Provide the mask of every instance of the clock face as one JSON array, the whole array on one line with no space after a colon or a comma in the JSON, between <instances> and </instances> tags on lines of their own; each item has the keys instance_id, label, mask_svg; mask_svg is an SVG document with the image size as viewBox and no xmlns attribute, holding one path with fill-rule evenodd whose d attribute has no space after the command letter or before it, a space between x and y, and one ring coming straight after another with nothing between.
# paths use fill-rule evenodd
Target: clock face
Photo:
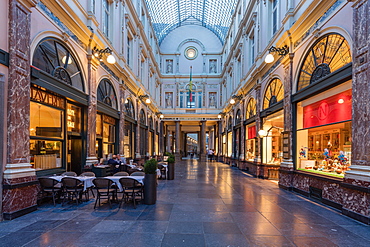
<instances>
[{"instance_id":1,"label":"clock face","mask_svg":"<svg viewBox=\"0 0 370 247\"><path fill-rule=\"evenodd\" d=\"M186 58L191 60L196 58L197 56L197 49L194 47L189 47L185 50L185 54Z\"/></svg>"}]
</instances>

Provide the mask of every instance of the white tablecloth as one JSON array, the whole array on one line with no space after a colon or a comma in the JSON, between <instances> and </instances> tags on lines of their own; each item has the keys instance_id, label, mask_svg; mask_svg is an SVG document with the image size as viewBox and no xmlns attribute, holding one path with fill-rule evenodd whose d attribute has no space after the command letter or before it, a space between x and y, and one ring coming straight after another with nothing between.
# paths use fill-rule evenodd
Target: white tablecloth
<instances>
[{"instance_id":1,"label":"white tablecloth","mask_svg":"<svg viewBox=\"0 0 370 247\"><path fill-rule=\"evenodd\" d=\"M112 180L116 184L119 191L120 192L124 191L123 190L122 186L119 181L121 177L122 178L132 178L138 181L139 183L144 184L144 176L106 176L108 177L104 177L109 179Z\"/></svg>"},{"instance_id":2,"label":"white tablecloth","mask_svg":"<svg viewBox=\"0 0 370 247\"><path fill-rule=\"evenodd\" d=\"M162 162L157 164L159 165L159 164L166 168L166 176L167 178L168 167L168 163L166 162ZM158 179L159 178L161 177L161 172L158 168L156 171Z\"/></svg>"},{"instance_id":3,"label":"white tablecloth","mask_svg":"<svg viewBox=\"0 0 370 247\"><path fill-rule=\"evenodd\" d=\"M67 177L75 178L79 180L84 183L84 191L88 188L93 186L93 182L92 181L96 178L94 177L83 177L77 176L79 177L71 176L51 176L50 178L54 179L60 182L61 182L62 178Z\"/></svg>"}]
</instances>

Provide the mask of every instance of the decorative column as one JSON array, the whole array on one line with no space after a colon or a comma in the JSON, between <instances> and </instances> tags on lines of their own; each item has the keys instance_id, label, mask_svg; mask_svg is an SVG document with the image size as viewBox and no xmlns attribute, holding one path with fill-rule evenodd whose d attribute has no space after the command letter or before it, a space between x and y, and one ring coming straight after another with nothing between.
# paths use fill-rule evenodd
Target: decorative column
<instances>
[{"instance_id":1,"label":"decorative column","mask_svg":"<svg viewBox=\"0 0 370 247\"><path fill-rule=\"evenodd\" d=\"M243 119L245 119L244 114L245 114L244 102L241 102L242 106L240 110L242 112L241 117L242 115L242 118L240 126L240 154L238 158L239 160L239 164L242 164L242 163L245 159L245 131L246 127L244 126ZM240 165L238 166L241 167Z\"/></svg>"},{"instance_id":2,"label":"decorative column","mask_svg":"<svg viewBox=\"0 0 370 247\"><path fill-rule=\"evenodd\" d=\"M370 223L370 154L370 134L369 130L370 114L370 104L368 100L370 96L369 84L370 76L370 55L369 51L370 47L370 32L369 28L370 22L369 18L363 18L369 15L370 4L368 0L353 0L353 16L353 64L352 87L352 155L350 170L346 171L344 180L342 184L343 188L343 202L342 213L349 216L357 219L368 224Z\"/></svg>"},{"instance_id":3,"label":"decorative column","mask_svg":"<svg viewBox=\"0 0 370 247\"><path fill-rule=\"evenodd\" d=\"M223 139L222 134L222 121L221 119L217 122L217 126L218 132L217 130L218 138L218 147L217 154L219 163L221 160L222 162L221 157L222 153L223 149L222 141L223 143L222 137Z\"/></svg>"},{"instance_id":4,"label":"decorative column","mask_svg":"<svg viewBox=\"0 0 370 247\"><path fill-rule=\"evenodd\" d=\"M96 75L97 65L93 61L93 55L90 54L87 56L88 60L87 68L88 66L88 76L89 98L88 106L87 127L87 152L86 165L91 167L94 164L98 162L96 155L96 122L97 110L96 81Z\"/></svg>"},{"instance_id":5,"label":"decorative column","mask_svg":"<svg viewBox=\"0 0 370 247\"><path fill-rule=\"evenodd\" d=\"M258 134L262 127L262 121L260 113L261 109L262 102L261 89L261 84L259 83L257 83L255 87L255 92L256 98L255 96L256 104L256 114L255 118L256 126L256 130L257 136L255 146L255 158L254 162L257 164L261 164L262 162L262 147L261 149L262 142L262 138L259 137ZM258 174L253 174L256 175Z\"/></svg>"},{"instance_id":6,"label":"decorative column","mask_svg":"<svg viewBox=\"0 0 370 247\"><path fill-rule=\"evenodd\" d=\"M167 133L166 135L167 139L167 143L166 147L167 145L166 150L167 152L171 152L171 137L170 133L171 133L168 125L167 124L167 129L166 133Z\"/></svg>"},{"instance_id":7,"label":"decorative column","mask_svg":"<svg viewBox=\"0 0 370 247\"><path fill-rule=\"evenodd\" d=\"M283 137L283 160L281 163L279 171L279 187L286 189L292 189L294 167L292 153L293 148L292 143L293 117L293 111L291 99L292 92L292 88L293 68L293 63L294 53L289 53L289 58L283 61L284 71L284 97L283 101L284 107L284 132L282 133Z\"/></svg>"},{"instance_id":8,"label":"decorative column","mask_svg":"<svg viewBox=\"0 0 370 247\"><path fill-rule=\"evenodd\" d=\"M164 150L164 121L160 120L159 138L159 154L157 155L162 156L163 156Z\"/></svg>"},{"instance_id":9,"label":"decorative column","mask_svg":"<svg viewBox=\"0 0 370 247\"><path fill-rule=\"evenodd\" d=\"M125 130L125 113L124 115L125 109L125 90L123 86L123 84L121 84L119 88L119 92L120 96L118 99L120 106L120 110L119 129L119 145L118 149L119 154L124 154L124 148Z\"/></svg>"},{"instance_id":10,"label":"decorative column","mask_svg":"<svg viewBox=\"0 0 370 247\"><path fill-rule=\"evenodd\" d=\"M206 161L207 156L206 155L206 120L202 120L201 123L200 140L200 161Z\"/></svg>"},{"instance_id":11,"label":"decorative column","mask_svg":"<svg viewBox=\"0 0 370 247\"><path fill-rule=\"evenodd\" d=\"M3 176L3 188L2 207L4 219L12 219L37 209L37 180L35 172L30 163L29 137L30 117L30 40L31 18L31 8L35 6L37 1L28 0L9 0L9 58L7 104L7 132L6 163Z\"/></svg>"}]
</instances>

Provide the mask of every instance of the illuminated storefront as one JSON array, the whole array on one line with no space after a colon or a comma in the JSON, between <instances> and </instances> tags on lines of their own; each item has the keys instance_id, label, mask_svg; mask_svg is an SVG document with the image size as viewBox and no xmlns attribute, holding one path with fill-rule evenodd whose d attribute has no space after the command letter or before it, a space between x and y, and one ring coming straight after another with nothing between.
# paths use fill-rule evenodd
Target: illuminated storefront
<instances>
[{"instance_id":1,"label":"illuminated storefront","mask_svg":"<svg viewBox=\"0 0 370 247\"><path fill-rule=\"evenodd\" d=\"M256 137L257 137L255 120L256 110L256 103L254 98L251 98L248 102L246 109L246 119L244 123L245 125L245 160L251 162L255 161L256 155Z\"/></svg>"},{"instance_id":2,"label":"illuminated storefront","mask_svg":"<svg viewBox=\"0 0 370 247\"><path fill-rule=\"evenodd\" d=\"M127 159L131 159L135 158L135 147L136 137L135 139L136 133L136 127L137 121L134 119L135 113L134 107L132 102L131 99L126 99L125 104L125 113L124 117L125 117L124 138L124 154L126 158Z\"/></svg>"},{"instance_id":3,"label":"illuminated storefront","mask_svg":"<svg viewBox=\"0 0 370 247\"><path fill-rule=\"evenodd\" d=\"M85 114L87 103L87 96L84 92L84 85L82 73L73 55L65 45L60 41L53 38L46 38L39 43L35 50L32 63L32 68L30 101L30 158L32 166L41 174L55 172L61 170L71 170L77 172L81 172L84 157L86 156L84 147Z\"/></svg>"},{"instance_id":4,"label":"illuminated storefront","mask_svg":"<svg viewBox=\"0 0 370 247\"><path fill-rule=\"evenodd\" d=\"M307 54L302 66L297 87L297 93L294 97L298 99L306 92L310 92L309 96L302 100L297 100L296 113L297 111L296 153L295 153L297 169L314 173L339 177L343 177L351 164L352 122L352 80L345 77L348 65L351 61L350 48L348 43L342 36L333 33L324 36L314 44ZM329 75L345 75L343 76L338 76L341 80L332 80ZM324 92L322 89L322 85L328 86Z\"/></svg>"}]
</instances>

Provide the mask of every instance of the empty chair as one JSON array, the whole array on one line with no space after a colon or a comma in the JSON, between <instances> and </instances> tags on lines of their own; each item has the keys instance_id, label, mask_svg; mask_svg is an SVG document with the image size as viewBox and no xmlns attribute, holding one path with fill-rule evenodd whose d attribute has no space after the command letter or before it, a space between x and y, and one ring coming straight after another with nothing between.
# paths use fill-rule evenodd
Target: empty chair
<instances>
[{"instance_id":1,"label":"empty chair","mask_svg":"<svg viewBox=\"0 0 370 247\"><path fill-rule=\"evenodd\" d=\"M106 197L110 206L111 209L112 207L111 202L111 198L115 198L117 194L116 192L117 192L116 188L113 188L112 185L114 183L112 180L105 178L95 178L93 181L96 191L96 200L94 206L94 210L96 207L96 205L99 200L99 207L100 205L100 200L104 198L102 197Z\"/></svg>"},{"instance_id":2,"label":"empty chair","mask_svg":"<svg viewBox=\"0 0 370 247\"><path fill-rule=\"evenodd\" d=\"M145 173L143 172L135 171L137 172L133 172L130 176L145 176Z\"/></svg>"},{"instance_id":3,"label":"empty chair","mask_svg":"<svg viewBox=\"0 0 370 247\"><path fill-rule=\"evenodd\" d=\"M95 177L96 176L94 172L84 172L79 176L93 177Z\"/></svg>"},{"instance_id":4,"label":"empty chair","mask_svg":"<svg viewBox=\"0 0 370 247\"><path fill-rule=\"evenodd\" d=\"M96 176L94 172L82 172L84 173L80 174L80 176L85 177L94 177ZM86 188L86 192L87 198L89 201L89 196L88 192L91 191L91 192L94 198L95 196L93 190L93 186Z\"/></svg>"},{"instance_id":5,"label":"empty chair","mask_svg":"<svg viewBox=\"0 0 370 247\"><path fill-rule=\"evenodd\" d=\"M123 193L122 198L119 205L120 207L122 203L125 199L125 203L126 201L127 203L128 199L132 199L134 206L135 209L136 207L136 198L139 197L141 201L143 198L143 187L141 183L140 183L136 180L132 178L120 178L120 180L119 181L123 189Z\"/></svg>"},{"instance_id":6,"label":"empty chair","mask_svg":"<svg viewBox=\"0 0 370 247\"><path fill-rule=\"evenodd\" d=\"M72 171L67 171L69 172L65 172L60 175L64 176L77 176L77 174L76 173Z\"/></svg>"},{"instance_id":7,"label":"empty chair","mask_svg":"<svg viewBox=\"0 0 370 247\"><path fill-rule=\"evenodd\" d=\"M63 179L62 177L63 193L64 197L63 199L62 206L63 206L66 200L71 201L73 201L74 197L76 199L76 203L77 205L79 204L79 200L81 199L84 188L83 184L79 179L71 177L64 177Z\"/></svg>"},{"instance_id":8,"label":"empty chair","mask_svg":"<svg viewBox=\"0 0 370 247\"><path fill-rule=\"evenodd\" d=\"M50 194L51 198L52 196L54 206L56 205L55 201L58 195L60 196L60 195L62 188L59 186L56 185L60 182L56 180L51 178L41 177L39 178L38 178L41 188L40 193L42 197L42 198L46 195Z\"/></svg>"},{"instance_id":9,"label":"empty chair","mask_svg":"<svg viewBox=\"0 0 370 247\"><path fill-rule=\"evenodd\" d=\"M130 175L126 172L118 172L113 175L114 176L128 176Z\"/></svg>"}]
</instances>

